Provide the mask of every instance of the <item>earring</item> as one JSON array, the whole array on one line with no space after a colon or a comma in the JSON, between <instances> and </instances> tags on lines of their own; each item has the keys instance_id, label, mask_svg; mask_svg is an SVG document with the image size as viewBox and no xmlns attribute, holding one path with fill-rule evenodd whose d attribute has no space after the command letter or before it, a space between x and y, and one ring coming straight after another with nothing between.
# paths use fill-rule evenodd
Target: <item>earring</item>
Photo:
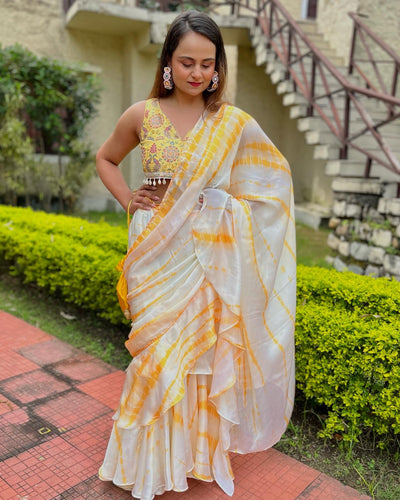
<instances>
[{"instance_id":1,"label":"earring","mask_svg":"<svg viewBox=\"0 0 400 500\"><path fill-rule=\"evenodd\" d=\"M171 72L171 68L167 66L165 68L164 66L163 79L164 88L168 90L172 90L173 88L173 82Z\"/></svg>"},{"instance_id":2,"label":"earring","mask_svg":"<svg viewBox=\"0 0 400 500\"><path fill-rule=\"evenodd\" d=\"M218 72L216 71L214 71L213 75L211 80L212 84L210 83L211 86L208 87L206 91L213 92L217 89L219 80Z\"/></svg>"}]
</instances>

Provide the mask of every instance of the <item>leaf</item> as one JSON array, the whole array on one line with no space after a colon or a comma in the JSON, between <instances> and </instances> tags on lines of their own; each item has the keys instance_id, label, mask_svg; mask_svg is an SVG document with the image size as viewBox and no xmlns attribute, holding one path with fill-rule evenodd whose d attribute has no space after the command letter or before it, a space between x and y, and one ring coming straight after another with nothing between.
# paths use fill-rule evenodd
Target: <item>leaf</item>
<instances>
[{"instance_id":1,"label":"leaf","mask_svg":"<svg viewBox=\"0 0 400 500\"><path fill-rule=\"evenodd\" d=\"M77 318L76 317L63 312L64 311L60 311L60 315L65 319L69 320L73 320Z\"/></svg>"}]
</instances>

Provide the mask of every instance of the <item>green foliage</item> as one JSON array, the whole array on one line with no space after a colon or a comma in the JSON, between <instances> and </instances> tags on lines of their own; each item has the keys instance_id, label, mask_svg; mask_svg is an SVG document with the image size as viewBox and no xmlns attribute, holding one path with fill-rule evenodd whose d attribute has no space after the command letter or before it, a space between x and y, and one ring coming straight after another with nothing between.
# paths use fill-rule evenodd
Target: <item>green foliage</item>
<instances>
[{"instance_id":1,"label":"green foliage","mask_svg":"<svg viewBox=\"0 0 400 500\"><path fill-rule=\"evenodd\" d=\"M36 56L18 45L0 49L0 162L2 181L0 191L1 199L7 203L16 204L16 196L25 194L25 204L29 204L29 196L33 194L41 207L50 211L52 198L59 199L59 210L72 209L82 188L94 172L94 159L89 146L83 139L86 125L95 114L100 95L99 79L94 75L88 74L78 67L73 68L62 62ZM32 152L42 155L49 154L58 155L58 164L50 164L41 157L33 161Z\"/></svg>"},{"instance_id":2,"label":"green foliage","mask_svg":"<svg viewBox=\"0 0 400 500\"><path fill-rule=\"evenodd\" d=\"M328 408L328 415L321 436L329 437L338 432L350 446L364 430L371 429L378 436L388 434L400 434L400 316L400 283L381 278L377 279L354 274L300 266L298 270L298 304L296 326L296 355L298 388L310 399Z\"/></svg>"},{"instance_id":3,"label":"green foliage","mask_svg":"<svg viewBox=\"0 0 400 500\"><path fill-rule=\"evenodd\" d=\"M9 264L13 275L23 276L26 282L33 282L53 293L59 294L68 302L72 302L81 307L95 311L102 317L115 324L124 323L124 318L120 310L115 291L119 274L116 269L116 265L126 252L126 230L103 223L93 224L78 218L34 212L28 209L0 206L0 258Z\"/></svg>"},{"instance_id":4,"label":"green foliage","mask_svg":"<svg viewBox=\"0 0 400 500\"><path fill-rule=\"evenodd\" d=\"M15 204L17 196L23 194L25 185L27 181L30 169L33 165L33 161L26 160L33 155L33 148L30 140L26 135L26 130L24 124L19 117L19 113L24 104L24 99L22 93L22 85L18 84L8 93L4 95L5 112L3 116L0 120L0 195L3 195L6 202Z\"/></svg>"},{"instance_id":5,"label":"green foliage","mask_svg":"<svg viewBox=\"0 0 400 500\"><path fill-rule=\"evenodd\" d=\"M25 100L24 117L31 134L34 138L37 153L69 154L73 149L73 143L83 136L86 125L95 114L100 95L100 88L98 79L95 75L84 73L82 68L77 67L73 68L63 62L42 57L38 57L18 44L0 49L0 119L5 113L7 108L5 97L10 91L18 85L23 85Z\"/></svg>"},{"instance_id":6,"label":"green foliage","mask_svg":"<svg viewBox=\"0 0 400 500\"><path fill-rule=\"evenodd\" d=\"M328 437L338 433L346 444L353 444L364 430L372 430L376 436L400 434L400 283L382 278L378 279L314 267L298 266L298 304L296 326L296 348L297 386L309 400L328 409L321 436ZM115 267L126 251L126 230L122 227L114 227L102 222L93 224L78 218L44 214L30 210L0 206L0 258L7 262L13 274L21 276L28 282L33 282L53 293L58 293L67 301L96 312L102 317L116 324L125 322L117 301L115 290L118 274Z\"/></svg>"}]
</instances>

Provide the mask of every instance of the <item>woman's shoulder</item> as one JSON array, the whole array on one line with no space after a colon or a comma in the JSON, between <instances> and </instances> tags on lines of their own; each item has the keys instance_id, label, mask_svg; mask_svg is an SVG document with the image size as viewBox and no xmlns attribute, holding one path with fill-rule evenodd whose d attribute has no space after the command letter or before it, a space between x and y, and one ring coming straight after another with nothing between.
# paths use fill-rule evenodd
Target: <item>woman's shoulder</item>
<instances>
[{"instance_id":1,"label":"woman's shoulder","mask_svg":"<svg viewBox=\"0 0 400 500\"><path fill-rule=\"evenodd\" d=\"M122 115L119 121L120 125L128 127L133 129L138 137L140 133L142 126L147 105L153 99L149 99L145 100L140 100L128 107Z\"/></svg>"},{"instance_id":2,"label":"woman's shoulder","mask_svg":"<svg viewBox=\"0 0 400 500\"><path fill-rule=\"evenodd\" d=\"M128 115L132 118L139 118L143 119L143 116L145 111L147 100L144 100L133 103L124 113L124 115Z\"/></svg>"}]
</instances>

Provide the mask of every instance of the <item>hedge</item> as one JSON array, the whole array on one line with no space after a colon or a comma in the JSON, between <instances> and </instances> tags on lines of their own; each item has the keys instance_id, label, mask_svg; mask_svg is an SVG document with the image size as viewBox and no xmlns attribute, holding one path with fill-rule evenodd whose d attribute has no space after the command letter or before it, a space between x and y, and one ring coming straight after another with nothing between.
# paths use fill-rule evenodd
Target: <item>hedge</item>
<instances>
[{"instance_id":1,"label":"hedge","mask_svg":"<svg viewBox=\"0 0 400 500\"><path fill-rule=\"evenodd\" d=\"M400 283L383 278L374 278L326 269L298 266L298 302L296 324L296 350L297 386L308 399L326 408L327 414L321 436L329 437L338 432L347 443L356 441L361 433L369 429L379 436L400 434ZM126 251L126 229L102 223L93 224L77 218L46 214L30 210L0 206L0 257L8 264L11 274L23 276L26 282L34 282L52 292L60 293L64 299L97 312L100 316L114 323L125 323L114 291L118 276L115 267Z\"/></svg>"},{"instance_id":2,"label":"hedge","mask_svg":"<svg viewBox=\"0 0 400 500\"><path fill-rule=\"evenodd\" d=\"M119 274L115 267L126 253L127 243L126 230L103 223L93 224L78 218L32 211L28 208L19 208L0 206L0 256L10 267L11 274L24 277L25 282L33 282L53 293L59 293L66 301L94 311L102 317L115 324L125 322L118 304L115 289Z\"/></svg>"},{"instance_id":3,"label":"hedge","mask_svg":"<svg viewBox=\"0 0 400 500\"><path fill-rule=\"evenodd\" d=\"M307 398L327 407L328 416L320 436L329 437L337 433L347 442L355 442L363 431L370 429L378 436L400 434L400 283L381 278L377 279L353 274L315 268L303 268L299 265L298 280L298 303L296 321L296 346L297 386Z\"/></svg>"}]
</instances>

